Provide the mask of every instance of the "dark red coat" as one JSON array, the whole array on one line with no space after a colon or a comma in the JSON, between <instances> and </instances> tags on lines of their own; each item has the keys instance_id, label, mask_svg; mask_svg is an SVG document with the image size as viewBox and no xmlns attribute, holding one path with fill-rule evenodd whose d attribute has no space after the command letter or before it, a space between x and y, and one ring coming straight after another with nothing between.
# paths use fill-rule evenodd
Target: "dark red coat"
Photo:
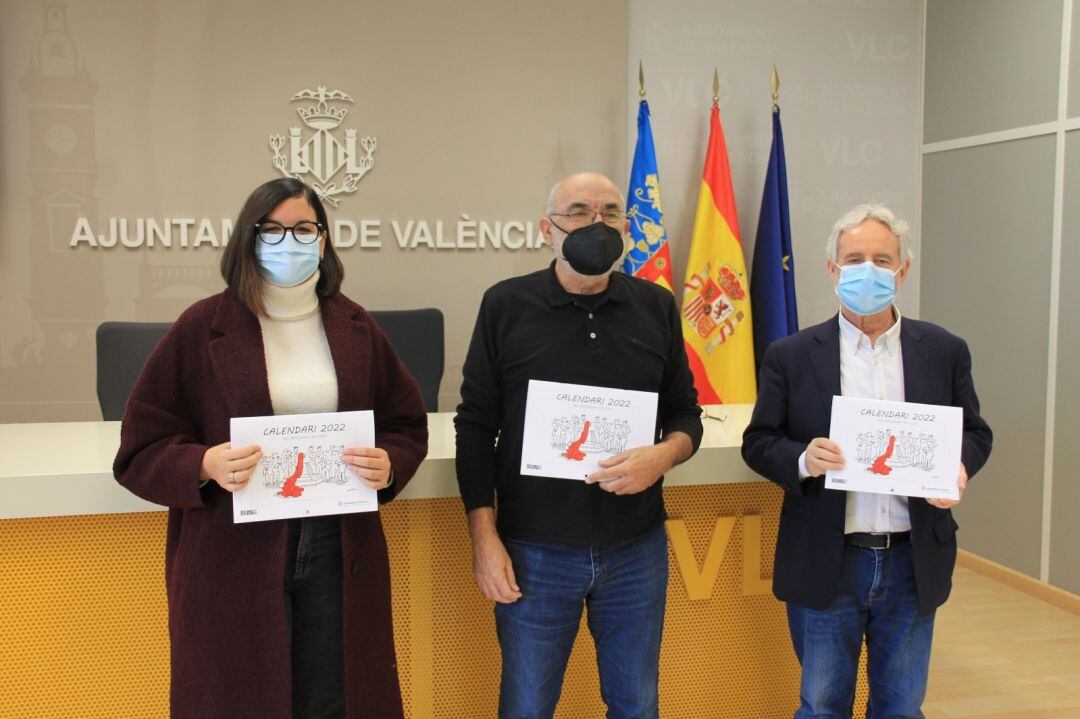
<instances>
[{"instance_id":1,"label":"dark red coat","mask_svg":"<svg viewBox=\"0 0 1080 719\"><path fill-rule=\"evenodd\" d=\"M114 471L119 482L140 497L170 507L165 561L171 645L171 713L178 719L291 719L290 639L284 603L284 578L287 524L283 520L233 524L231 496L212 481L199 488L202 457L207 448L229 440L230 417L272 415L260 322L231 289L195 304L180 317L149 358L127 404ZM338 378L338 410L375 410L376 445L388 451L396 477L393 485L380 493L380 502L392 500L413 475L427 452L426 416L417 384L398 359L385 336L363 308L340 295L321 302L322 319ZM341 516L344 587L345 678L349 719L396 719L403 716L393 641L389 565L379 513L373 512Z\"/></svg>"}]
</instances>

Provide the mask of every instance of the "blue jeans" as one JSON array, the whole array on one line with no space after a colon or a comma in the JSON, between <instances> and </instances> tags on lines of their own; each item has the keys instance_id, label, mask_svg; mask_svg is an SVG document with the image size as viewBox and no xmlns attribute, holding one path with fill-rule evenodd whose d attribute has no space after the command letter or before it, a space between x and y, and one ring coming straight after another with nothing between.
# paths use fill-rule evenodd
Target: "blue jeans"
<instances>
[{"instance_id":1,"label":"blue jeans","mask_svg":"<svg viewBox=\"0 0 1080 719\"><path fill-rule=\"evenodd\" d=\"M829 609L817 611L788 603L788 621L795 652L802 667L801 704L794 719L852 718L858 661L864 637L867 645L869 694L866 719L924 719L921 707L926 691L934 618L934 613L919 617L911 544L905 543L889 549L869 549L846 546L838 596Z\"/></svg>"},{"instance_id":2,"label":"blue jeans","mask_svg":"<svg viewBox=\"0 0 1080 719\"><path fill-rule=\"evenodd\" d=\"M343 591L340 516L328 516L290 520L285 579L286 612L291 626L292 652L292 691L294 719L345 719L345 707L343 636Z\"/></svg>"},{"instance_id":3,"label":"blue jeans","mask_svg":"<svg viewBox=\"0 0 1080 719\"><path fill-rule=\"evenodd\" d=\"M667 536L662 526L641 537L615 546L575 547L553 544L512 541L506 542L522 597L512 604L495 604L496 627L502 652L502 673L499 708L499 719L546 719L553 716L560 696L565 670L579 627L583 607L587 607L587 623L596 648L602 698L608 708L607 719L657 719L659 658L668 576Z\"/></svg>"}]
</instances>

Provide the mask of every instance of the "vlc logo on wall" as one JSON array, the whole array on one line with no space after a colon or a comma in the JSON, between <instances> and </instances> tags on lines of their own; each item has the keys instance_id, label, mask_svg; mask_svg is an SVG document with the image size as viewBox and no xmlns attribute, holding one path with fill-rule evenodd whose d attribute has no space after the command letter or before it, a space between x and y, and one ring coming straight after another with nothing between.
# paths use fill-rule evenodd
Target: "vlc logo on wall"
<instances>
[{"instance_id":1,"label":"vlc logo on wall","mask_svg":"<svg viewBox=\"0 0 1080 719\"><path fill-rule=\"evenodd\" d=\"M297 112L306 127L315 133L305 137L301 127L290 127L288 141L288 156L282 153L287 139L282 135L270 135L269 142L273 155L272 164L282 175L300 180L310 185L323 201L338 208L340 196L356 192L359 182L374 165L374 154L377 144L376 137L365 137L359 140L355 129L344 129L344 142L332 133L338 131L349 110L345 107L336 107L330 103L354 103L353 98L339 90L330 90L320 85L316 90L304 89L292 96L291 101L314 100L315 104L298 108ZM340 188L334 179L344 172ZM358 154L361 147L364 152L363 158Z\"/></svg>"}]
</instances>

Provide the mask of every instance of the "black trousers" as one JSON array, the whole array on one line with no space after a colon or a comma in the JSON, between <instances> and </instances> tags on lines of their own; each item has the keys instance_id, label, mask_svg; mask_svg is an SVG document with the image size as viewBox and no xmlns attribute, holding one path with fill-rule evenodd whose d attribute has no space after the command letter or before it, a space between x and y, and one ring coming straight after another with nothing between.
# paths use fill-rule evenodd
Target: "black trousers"
<instances>
[{"instance_id":1,"label":"black trousers","mask_svg":"<svg viewBox=\"0 0 1080 719\"><path fill-rule=\"evenodd\" d=\"M292 639L292 698L294 719L345 719L343 636L342 558L339 516L327 516L290 520L285 578L285 594Z\"/></svg>"}]
</instances>

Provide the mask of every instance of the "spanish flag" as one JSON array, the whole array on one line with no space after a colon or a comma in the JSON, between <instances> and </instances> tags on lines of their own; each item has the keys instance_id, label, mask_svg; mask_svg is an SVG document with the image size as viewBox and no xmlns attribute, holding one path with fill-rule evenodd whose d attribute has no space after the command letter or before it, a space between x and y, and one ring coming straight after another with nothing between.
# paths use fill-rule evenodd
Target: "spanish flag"
<instances>
[{"instance_id":1,"label":"spanish flag","mask_svg":"<svg viewBox=\"0 0 1080 719\"><path fill-rule=\"evenodd\" d=\"M756 399L753 328L745 262L740 237L727 152L717 105L715 99L710 119L710 134L683 292L682 321L685 344L700 404L753 403Z\"/></svg>"}]
</instances>

